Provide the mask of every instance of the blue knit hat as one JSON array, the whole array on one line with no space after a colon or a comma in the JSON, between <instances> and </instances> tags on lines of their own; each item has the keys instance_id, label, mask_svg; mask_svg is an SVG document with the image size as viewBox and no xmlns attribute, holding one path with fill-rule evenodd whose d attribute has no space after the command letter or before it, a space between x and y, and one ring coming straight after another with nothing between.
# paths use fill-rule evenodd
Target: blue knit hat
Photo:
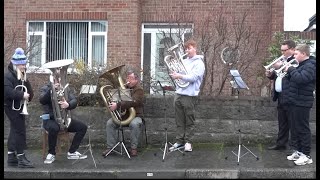
<instances>
[{"instance_id":1,"label":"blue knit hat","mask_svg":"<svg viewBox=\"0 0 320 180\"><path fill-rule=\"evenodd\" d=\"M12 61L11 59L12 64L16 65L25 64L27 63L27 58L25 54L24 55L24 50L22 48L18 48L15 50L15 54L12 57Z\"/></svg>"}]
</instances>

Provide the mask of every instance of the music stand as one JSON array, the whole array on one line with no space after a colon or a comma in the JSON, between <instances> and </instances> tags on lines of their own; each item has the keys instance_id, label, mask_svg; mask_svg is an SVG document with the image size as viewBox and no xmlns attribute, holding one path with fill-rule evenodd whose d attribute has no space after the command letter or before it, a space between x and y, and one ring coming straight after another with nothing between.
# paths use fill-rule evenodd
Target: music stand
<instances>
[{"instance_id":1,"label":"music stand","mask_svg":"<svg viewBox=\"0 0 320 180\"><path fill-rule=\"evenodd\" d=\"M163 92L164 104L165 102L164 107L164 111L165 127L165 138L164 149L160 148L161 151L163 151L163 156L162 160L163 162L166 155L166 153L173 152L173 151L178 150L182 153L184 153L180 150L182 147L176 149L172 151L169 151L168 148L168 143L169 143L172 147L173 145L173 144L169 142L168 141L167 124L167 117L166 112L167 108L166 97L165 95L166 91L174 91L175 89L174 87L170 86L162 86L161 82L158 80L157 84L159 84Z\"/></svg>"},{"instance_id":2,"label":"music stand","mask_svg":"<svg viewBox=\"0 0 320 180\"><path fill-rule=\"evenodd\" d=\"M90 133L91 119L91 114L93 113L89 112L89 116L90 116L89 120L88 131L88 136L89 142L87 146L86 144L87 148L84 152L83 154L86 154L89 150L91 155L91 156L93 160L95 167L96 168L97 168L95 160L92 152L91 139ZM96 85L82 85L81 89L80 94L87 94L91 95L95 94L97 87ZM77 159L77 160L73 162L73 164L77 161L80 159Z\"/></svg>"},{"instance_id":3,"label":"music stand","mask_svg":"<svg viewBox=\"0 0 320 180\"><path fill-rule=\"evenodd\" d=\"M124 143L124 136L122 124L120 123L118 130L118 140L119 140L107 153L104 157L105 158L113 151L121 155L123 155L123 149L124 149L126 153L130 160L131 158L126 147ZM123 101L132 101L132 99L130 93L130 89L122 89L118 88L120 89L110 89L111 94L113 102L114 101L118 101L116 102ZM120 145L120 152L114 149L119 145ZM119 138L119 131L121 131L121 138ZM122 119L121 115L119 117L121 121ZM119 110L121 113L121 106Z\"/></svg>"},{"instance_id":4,"label":"music stand","mask_svg":"<svg viewBox=\"0 0 320 180\"><path fill-rule=\"evenodd\" d=\"M238 149L237 153L234 152L234 148L231 152L236 156L237 156L237 165L239 165L240 159L240 158L244 156L248 153L250 152L258 161L260 159L249 149L242 143L241 139L241 135L240 120L239 115L238 117L238 127L239 127L238 131L239 135L238 142ZM249 90L249 88L246 84L242 79L238 71L239 70L230 70L230 74L232 75L233 79L234 80L230 81L232 88L236 90L238 94L238 98L239 98L240 93L239 90L241 89L245 89ZM241 147L243 147L248 151L242 155L241 154ZM238 113L239 112L240 114L240 104L238 99ZM226 158L227 160L227 157Z\"/></svg>"}]
</instances>

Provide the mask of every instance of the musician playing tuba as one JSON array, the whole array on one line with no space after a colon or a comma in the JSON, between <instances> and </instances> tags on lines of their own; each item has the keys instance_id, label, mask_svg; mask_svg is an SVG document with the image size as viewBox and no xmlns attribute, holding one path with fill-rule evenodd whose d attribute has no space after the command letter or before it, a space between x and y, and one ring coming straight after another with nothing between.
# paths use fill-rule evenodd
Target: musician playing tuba
<instances>
[{"instance_id":1,"label":"musician playing tuba","mask_svg":"<svg viewBox=\"0 0 320 180\"><path fill-rule=\"evenodd\" d=\"M202 82L205 69L205 65L201 57L203 56L197 55L197 45L194 40L190 40L185 43L187 55L187 59L183 59L183 63L188 73L189 74L181 74L178 72L171 72L170 76L174 79L181 79L184 81L189 82L189 86L183 87L177 86L175 93L174 101L175 115L175 119L177 127L176 138L176 143L168 149L171 151L184 146L184 151L188 152L192 151L192 147L191 143L194 131L195 113L195 107L198 95L200 91L200 86Z\"/></svg>"},{"instance_id":2,"label":"musician playing tuba","mask_svg":"<svg viewBox=\"0 0 320 180\"><path fill-rule=\"evenodd\" d=\"M126 114L122 115L121 119L126 119L129 115L128 109L134 107L136 114L133 118L128 125L130 129L130 134L131 150L130 152L131 156L137 156L137 148L140 134L141 130L140 130L142 123L143 114L144 92L143 88L140 85L140 78L138 73L133 70L128 70L127 73L125 87L130 90L131 100L129 101L121 101L114 102L110 102L108 107L112 112L116 111L121 112L127 109ZM116 137L117 137L116 129L121 125L114 122L114 121L111 117L107 122L107 148L102 154L103 156L107 156L115 145L116 145L117 141ZM118 93L122 93L123 89L119 89Z\"/></svg>"},{"instance_id":3,"label":"musician playing tuba","mask_svg":"<svg viewBox=\"0 0 320 180\"><path fill-rule=\"evenodd\" d=\"M33 164L26 158L24 151L26 148L26 135L25 114L21 113L26 110L26 106L25 104L29 101L31 101L34 95L31 85L29 81L26 77L26 68L27 58L22 48L17 48L12 58L7 70L4 74L4 109L5 113L10 121L10 132L8 138L7 144L8 152L8 158L7 162L8 166L17 166L20 168L34 168Z\"/></svg>"},{"instance_id":4,"label":"musician playing tuba","mask_svg":"<svg viewBox=\"0 0 320 180\"><path fill-rule=\"evenodd\" d=\"M60 67L58 65L64 65L69 64L70 60L55 60L57 61L52 61L44 65L45 67L50 68L53 72L50 79L49 83L40 88L40 95L39 100L43 107L43 113L41 117L43 121L43 127L48 133L48 142L49 146L48 153L44 162L46 164L50 164L55 161L57 138L59 131L65 131L75 133L70 147L67 154L67 159L86 159L88 155L84 155L78 152L77 150L85 135L87 131L87 125L73 117L72 118L69 125L65 126L61 126L60 121L57 121L56 118L61 118L66 120L62 112L67 111L74 110L77 106L77 101L76 97L71 89L67 84L63 86L64 82L66 82L66 77L65 77L67 70L66 66Z\"/></svg>"}]
</instances>

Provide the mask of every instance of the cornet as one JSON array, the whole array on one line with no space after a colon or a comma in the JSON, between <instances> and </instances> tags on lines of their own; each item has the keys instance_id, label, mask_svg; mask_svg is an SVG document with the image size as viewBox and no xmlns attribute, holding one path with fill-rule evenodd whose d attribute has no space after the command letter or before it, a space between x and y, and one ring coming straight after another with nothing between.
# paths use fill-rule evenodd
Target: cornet
<instances>
[{"instance_id":1,"label":"cornet","mask_svg":"<svg viewBox=\"0 0 320 180\"><path fill-rule=\"evenodd\" d=\"M286 66L291 67L291 66L296 67L300 66L299 65L299 62L295 59L293 59L288 62L284 62L284 65L280 68L277 70L274 71L277 73L277 76L282 77L284 77L286 74L286 72L282 72L282 71Z\"/></svg>"},{"instance_id":2,"label":"cornet","mask_svg":"<svg viewBox=\"0 0 320 180\"><path fill-rule=\"evenodd\" d=\"M29 115L27 111L27 105L28 101L27 99L23 101L23 107L22 106L22 100L20 103L19 109L18 107L16 110L15 105L15 101L13 100L12 106L12 110L18 111L22 108L20 107L24 108L21 110L23 111L19 114L28 115ZM24 85L17 85L15 88L15 90L19 87L23 88L25 91L26 93L27 91L27 87Z\"/></svg>"},{"instance_id":3,"label":"cornet","mask_svg":"<svg viewBox=\"0 0 320 180\"><path fill-rule=\"evenodd\" d=\"M274 60L269 64L263 67L267 70L268 70L272 71L276 69L272 67L273 65L279 61L283 61L284 57L283 55L278 58Z\"/></svg>"}]
</instances>

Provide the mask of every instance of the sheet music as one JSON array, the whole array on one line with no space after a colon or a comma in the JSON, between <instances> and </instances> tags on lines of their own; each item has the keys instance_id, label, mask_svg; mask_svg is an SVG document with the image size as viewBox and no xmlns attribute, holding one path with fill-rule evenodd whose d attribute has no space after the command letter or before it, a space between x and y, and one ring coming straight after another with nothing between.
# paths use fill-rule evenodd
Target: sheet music
<instances>
[{"instance_id":1,"label":"sheet music","mask_svg":"<svg viewBox=\"0 0 320 180\"><path fill-rule=\"evenodd\" d=\"M249 89L249 88L246 84L242 79L238 71L239 70L230 70L230 74L233 76L234 80L234 82L232 82L232 84L233 88L246 89L250 90ZM236 87L235 85L236 83Z\"/></svg>"},{"instance_id":2,"label":"sheet music","mask_svg":"<svg viewBox=\"0 0 320 180\"><path fill-rule=\"evenodd\" d=\"M131 90L129 89L111 89L109 90L112 97L112 100L115 101L132 101L131 94Z\"/></svg>"}]
</instances>

